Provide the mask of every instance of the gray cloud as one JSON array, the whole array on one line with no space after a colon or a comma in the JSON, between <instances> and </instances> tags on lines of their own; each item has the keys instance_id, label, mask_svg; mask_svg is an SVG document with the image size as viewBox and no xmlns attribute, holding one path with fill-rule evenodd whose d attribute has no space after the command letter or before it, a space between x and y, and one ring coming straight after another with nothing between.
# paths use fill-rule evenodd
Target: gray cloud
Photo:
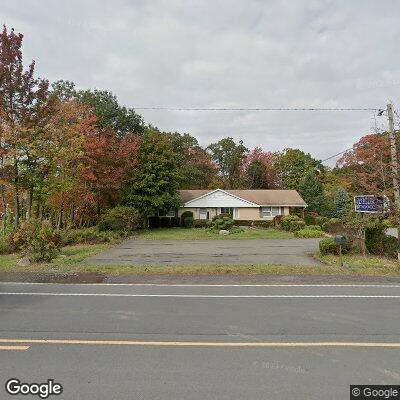
<instances>
[{"instance_id":1,"label":"gray cloud","mask_svg":"<svg viewBox=\"0 0 400 400\"><path fill-rule=\"evenodd\" d=\"M120 0L109 2L73 0L66 1L2 0L1 11L4 23L25 34L24 49L25 60L36 59L38 73L52 80L69 78L82 88L104 88L113 91L126 106L241 107L384 107L389 99L399 105L400 74L398 44L400 37L400 3L395 0L380 2L364 0L274 1L243 0L239 1ZM163 129L193 133L203 145L228 135L243 139L249 147L258 145L267 150L278 150L287 147L299 147L322 159L345 149L361 136L371 131L374 121L372 112L339 113L335 112L314 113L308 112L198 112L142 111L145 120Z\"/></svg>"}]
</instances>

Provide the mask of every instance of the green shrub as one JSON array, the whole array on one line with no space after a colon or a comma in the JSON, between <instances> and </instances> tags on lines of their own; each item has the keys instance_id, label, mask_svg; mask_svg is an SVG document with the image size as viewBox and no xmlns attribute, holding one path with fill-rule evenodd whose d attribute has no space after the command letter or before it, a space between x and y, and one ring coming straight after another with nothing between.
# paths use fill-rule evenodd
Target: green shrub
<instances>
[{"instance_id":1,"label":"green shrub","mask_svg":"<svg viewBox=\"0 0 400 400\"><path fill-rule=\"evenodd\" d=\"M245 229L237 226L233 226L230 230L231 235L232 234L236 234L245 232Z\"/></svg>"},{"instance_id":2,"label":"green shrub","mask_svg":"<svg viewBox=\"0 0 400 400\"><path fill-rule=\"evenodd\" d=\"M325 232L332 233L338 233L344 229L343 224L340 219L336 218L332 218L327 221L323 223L322 228Z\"/></svg>"},{"instance_id":3,"label":"green shrub","mask_svg":"<svg viewBox=\"0 0 400 400\"><path fill-rule=\"evenodd\" d=\"M252 226L257 227L269 228L274 226L274 221L269 220L265 221L256 220L255 222L254 220ZM236 224L236 221L235 222Z\"/></svg>"},{"instance_id":4,"label":"green shrub","mask_svg":"<svg viewBox=\"0 0 400 400\"><path fill-rule=\"evenodd\" d=\"M266 228L275 226L274 225L274 221L269 220L263 221L265 220L234 220L234 225L236 226L240 226L259 227Z\"/></svg>"},{"instance_id":5,"label":"green shrub","mask_svg":"<svg viewBox=\"0 0 400 400\"><path fill-rule=\"evenodd\" d=\"M193 219L194 220L193 212L189 211L184 211L181 216L180 218L181 220L181 226L184 227L185 227L185 226L184 222L185 218L189 217Z\"/></svg>"},{"instance_id":6,"label":"green shrub","mask_svg":"<svg viewBox=\"0 0 400 400\"><path fill-rule=\"evenodd\" d=\"M169 226L174 227L179 227L180 225L180 218L178 217L169 217L170 219L170 223L171 225Z\"/></svg>"},{"instance_id":7,"label":"green shrub","mask_svg":"<svg viewBox=\"0 0 400 400\"><path fill-rule=\"evenodd\" d=\"M72 229L68 229L60 231L61 237L61 241L63 245L86 244L96 244L107 243L112 242L121 238L123 234L122 232L108 231L100 231L95 227L89 227L91 228Z\"/></svg>"},{"instance_id":8,"label":"green shrub","mask_svg":"<svg viewBox=\"0 0 400 400\"><path fill-rule=\"evenodd\" d=\"M305 226L305 222L299 217L295 215L287 215L289 216L284 216L282 219L281 225L283 229L287 231L294 232L303 229Z\"/></svg>"},{"instance_id":9,"label":"green shrub","mask_svg":"<svg viewBox=\"0 0 400 400\"><path fill-rule=\"evenodd\" d=\"M234 223L234 222L232 218L229 214L221 214L214 217L209 225L210 228L216 230L229 230L233 227Z\"/></svg>"},{"instance_id":10,"label":"green shrub","mask_svg":"<svg viewBox=\"0 0 400 400\"><path fill-rule=\"evenodd\" d=\"M118 206L108 210L103 214L101 218L98 226L100 231L124 231L131 232L135 230L139 227L140 220L138 211L134 207L124 206Z\"/></svg>"},{"instance_id":11,"label":"green shrub","mask_svg":"<svg viewBox=\"0 0 400 400\"><path fill-rule=\"evenodd\" d=\"M320 229L309 229L306 227L307 228L303 229L294 232L295 237L302 238L317 238L324 237L324 234L320 227Z\"/></svg>"},{"instance_id":12,"label":"green shrub","mask_svg":"<svg viewBox=\"0 0 400 400\"><path fill-rule=\"evenodd\" d=\"M393 228L397 226L396 225L390 218L387 218L382 221L383 226L387 229L389 228Z\"/></svg>"},{"instance_id":13,"label":"green shrub","mask_svg":"<svg viewBox=\"0 0 400 400\"><path fill-rule=\"evenodd\" d=\"M329 219L329 218L323 216L319 216L319 215L314 218L314 224L318 225L322 227L324 223L325 223L330 220Z\"/></svg>"},{"instance_id":14,"label":"green shrub","mask_svg":"<svg viewBox=\"0 0 400 400\"><path fill-rule=\"evenodd\" d=\"M317 213L313 212L305 212L304 215L304 220L307 226L308 225L314 225L316 224L315 219L320 216Z\"/></svg>"},{"instance_id":15,"label":"green shrub","mask_svg":"<svg viewBox=\"0 0 400 400\"><path fill-rule=\"evenodd\" d=\"M193 217L189 216L188 216L183 219L183 226L186 228L192 228L194 225L194 221Z\"/></svg>"},{"instance_id":16,"label":"green shrub","mask_svg":"<svg viewBox=\"0 0 400 400\"><path fill-rule=\"evenodd\" d=\"M152 216L148 218L148 227L151 228L159 228L160 226L160 217L158 216Z\"/></svg>"},{"instance_id":17,"label":"green shrub","mask_svg":"<svg viewBox=\"0 0 400 400\"><path fill-rule=\"evenodd\" d=\"M23 222L18 230L13 233L13 242L14 248L20 250L24 256L27 256L31 261L40 262L48 262L55 258L59 253L61 245L61 238L58 232L54 231L53 227L49 221L43 221L32 219L33 220Z\"/></svg>"},{"instance_id":18,"label":"green shrub","mask_svg":"<svg viewBox=\"0 0 400 400\"><path fill-rule=\"evenodd\" d=\"M372 228L367 228L365 231L365 245L368 252L375 255L383 255L385 250L384 247L384 243L386 235L385 234L385 229L382 224L381 226L377 226Z\"/></svg>"},{"instance_id":19,"label":"green shrub","mask_svg":"<svg viewBox=\"0 0 400 400\"><path fill-rule=\"evenodd\" d=\"M239 226L253 226L255 221L251 220L234 220L234 225ZM263 222L262 220L261 222Z\"/></svg>"},{"instance_id":20,"label":"green shrub","mask_svg":"<svg viewBox=\"0 0 400 400\"><path fill-rule=\"evenodd\" d=\"M339 252L339 246L332 237L322 239L319 243L319 247L320 253L324 255L331 254L338 254Z\"/></svg>"},{"instance_id":21,"label":"green shrub","mask_svg":"<svg viewBox=\"0 0 400 400\"><path fill-rule=\"evenodd\" d=\"M279 228L281 228L282 219L285 217L282 215L278 215L274 217L271 225L273 225ZM268 222L270 222L269 220Z\"/></svg>"},{"instance_id":22,"label":"green shrub","mask_svg":"<svg viewBox=\"0 0 400 400\"><path fill-rule=\"evenodd\" d=\"M158 218L160 218L160 224L159 224L161 228L166 228L171 227L171 219L170 217L162 216Z\"/></svg>"},{"instance_id":23,"label":"green shrub","mask_svg":"<svg viewBox=\"0 0 400 400\"><path fill-rule=\"evenodd\" d=\"M384 244L383 242L384 248L384 253L387 257L394 258L396 259L399 248L398 240L395 236L386 235L384 239Z\"/></svg>"},{"instance_id":24,"label":"green shrub","mask_svg":"<svg viewBox=\"0 0 400 400\"><path fill-rule=\"evenodd\" d=\"M303 229L312 230L322 231L322 227L318 225L308 225Z\"/></svg>"},{"instance_id":25,"label":"green shrub","mask_svg":"<svg viewBox=\"0 0 400 400\"><path fill-rule=\"evenodd\" d=\"M194 220L194 227L197 228L203 228L207 226L208 220L203 220L198 219Z\"/></svg>"},{"instance_id":26,"label":"green shrub","mask_svg":"<svg viewBox=\"0 0 400 400\"><path fill-rule=\"evenodd\" d=\"M23 231L20 229L14 229L10 234L8 238L8 247L10 252L12 253L16 252L20 252L24 243Z\"/></svg>"},{"instance_id":27,"label":"green shrub","mask_svg":"<svg viewBox=\"0 0 400 400\"><path fill-rule=\"evenodd\" d=\"M0 235L0 254L10 254L9 235L4 234L6 235Z\"/></svg>"}]
</instances>

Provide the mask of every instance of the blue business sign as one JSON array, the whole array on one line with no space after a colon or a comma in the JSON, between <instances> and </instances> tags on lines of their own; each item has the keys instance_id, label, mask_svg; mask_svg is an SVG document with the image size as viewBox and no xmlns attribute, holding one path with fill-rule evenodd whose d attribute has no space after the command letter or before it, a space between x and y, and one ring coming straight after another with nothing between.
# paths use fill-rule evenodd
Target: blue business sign
<instances>
[{"instance_id":1,"label":"blue business sign","mask_svg":"<svg viewBox=\"0 0 400 400\"><path fill-rule=\"evenodd\" d=\"M354 197L355 211L361 213L375 213L384 212L388 208L389 202L388 198L386 196L366 195L363 195Z\"/></svg>"}]
</instances>

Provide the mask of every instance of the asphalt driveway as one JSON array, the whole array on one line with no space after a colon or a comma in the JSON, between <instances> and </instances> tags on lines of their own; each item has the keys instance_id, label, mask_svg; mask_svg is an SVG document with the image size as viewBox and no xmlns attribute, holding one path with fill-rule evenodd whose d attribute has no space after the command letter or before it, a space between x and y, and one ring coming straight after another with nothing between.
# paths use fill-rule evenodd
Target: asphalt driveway
<instances>
[{"instance_id":1,"label":"asphalt driveway","mask_svg":"<svg viewBox=\"0 0 400 400\"><path fill-rule=\"evenodd\" d=\"M249 240L143 240L128 239L121 244L95 256L89 258L83 262L88 264L147 265L160 265L171 264L178 265L227 264L278 264L301 265L322 265L309 255L318 249L318 239L271 239Z\"/></svg>"}]
</instances>

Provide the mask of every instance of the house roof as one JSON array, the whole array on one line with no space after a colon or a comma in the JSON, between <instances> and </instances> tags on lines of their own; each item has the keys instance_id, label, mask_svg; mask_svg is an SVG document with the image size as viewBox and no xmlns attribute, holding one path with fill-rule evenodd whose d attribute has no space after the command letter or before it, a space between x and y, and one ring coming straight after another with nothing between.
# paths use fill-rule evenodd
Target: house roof
<instances>
[{"instance_id":1,"label":"house roof","mask_svg":"<svg viewBox=\"0 0 400 400\"><path fill-rule=\"evenodd\" d=\"M307 205L296 190L223 190L226 192L243 199L257 204L261 206L275 205L286 206L294 206L305 207ZM180 190L181 199L185 203L212 192L216 190Z\"/></svg>"}]
</instances>

